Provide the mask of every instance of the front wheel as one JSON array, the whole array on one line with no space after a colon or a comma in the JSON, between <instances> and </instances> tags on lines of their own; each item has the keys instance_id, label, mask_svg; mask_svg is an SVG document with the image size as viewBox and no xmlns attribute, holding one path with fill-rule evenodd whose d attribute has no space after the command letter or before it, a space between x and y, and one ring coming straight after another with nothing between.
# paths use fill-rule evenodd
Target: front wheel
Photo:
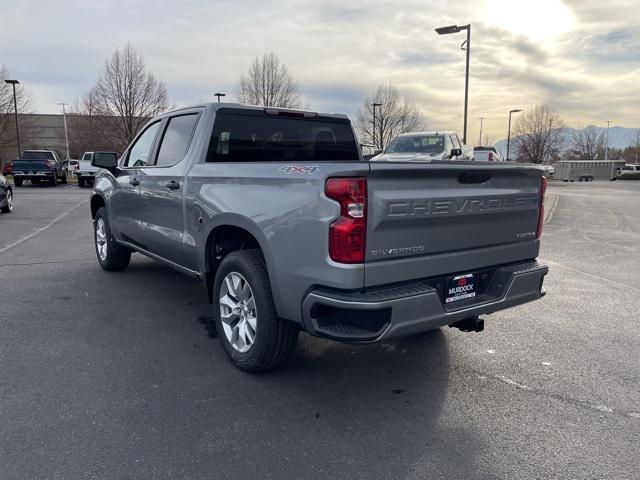
<instances>
[{"instance_id":1,"label":"front wheel","mask_svg":"<svg viewBox=\"0 0 640 480\"><path fill-rule=\"evenodd\" d=\"M94 240L97 257L100 264L103 269L109 271L117 271L124 270L128 265L130 261L131 251L128 249L116 243L112 236L108 221L106 209L103 207L97 211L94 221Z\"/></svg>"},{"instance_id":2,"label":"front wheel","mask_svg":"<svg viewBox=\"0 0 640 480\"><path fill-rule=\"evenodd\" d=\"M270 287L270 283L263 256L258 249L234 251L224 258L217 271L213 287L214 316L219 337L226 353L235 366L245 371L256 372L267 370L278 366L286 361L296 346L299 330L295 326L284 321L277 317Z\"/></svg>"}]
</instances>

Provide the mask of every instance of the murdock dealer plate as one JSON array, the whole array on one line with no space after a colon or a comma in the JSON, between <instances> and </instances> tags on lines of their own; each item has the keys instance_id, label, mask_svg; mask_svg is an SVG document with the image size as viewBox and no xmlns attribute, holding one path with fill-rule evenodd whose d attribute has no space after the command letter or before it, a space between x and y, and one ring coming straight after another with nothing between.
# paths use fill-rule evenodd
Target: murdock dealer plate
<instances>
[{"instance_id":1,"label":"murdock dealer plate","mask_svg":"<svg viewBox=\"0 0 640 480\"><path fill-rule=\"evenodd\" d=\"M477 289L477 275L473 272L468 274L460 275L448 278L445 294L445 303L449 303L469 298L475 297Z\"/></svg>"}]
</instances>

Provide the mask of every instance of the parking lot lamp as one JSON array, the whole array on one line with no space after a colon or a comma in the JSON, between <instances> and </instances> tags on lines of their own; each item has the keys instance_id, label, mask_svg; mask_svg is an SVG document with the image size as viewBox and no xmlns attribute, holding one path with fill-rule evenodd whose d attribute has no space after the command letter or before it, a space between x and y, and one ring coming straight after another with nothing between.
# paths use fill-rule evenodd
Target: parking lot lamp
<instances>
[{"instance_id":1,"label":"parking lot lamp","mask_svg":"<svg viewBox=\"0 0 640 480\"><path fill-rule=\"evenodd\" d=\"M220 103L221 99L221 97L227 96L225 95L227 94L218 92L213 94L215 95L213 96L216 96L218 100L218 103Z\"/></svg>"},{"instance_id":2,"label":"parking lot lamp","mask_svg":"<svg viewBox=\"0 0 640 480\"><path fill-rule=\"evenodd\" d=\"M13 79L5 79L5 84L11 84L13 88L14 110L16 129L18 154L17 158L20 159L21 155L20 136L18 118L17 102L16 93L16 84L21 83L17 80Z\"/></svg>"},{"instance_id":3,"label":"parking lot lamp","mask_svg":"<svg viewBox=\"0 0 640 480\"><path fill-rule=\"evenodd\" d=\"M510 144L511 124L511 117L513 113L521 112L523 110L519 109L509 110L508 134L507 152L507 156L506 160L509 161L510 159Z\"/></svg>"},{"instance_id":4,"label":"parking lot lamp","mask_svg":"<svg viewBox=\"0 0 640 480\"><path fill-rule=\"evenodd\" d=\"M455 25L437 28L435 30L439 35L443 35L457 33L465 29L467 33L467 40L463 43L461 48L466 51L466 62L465 85L464 123L463 132L463 143L467 144L467 123L468 101L469 74L470 52L470 46L471 24L461 26Z\"/></svg>"}]
</instances>

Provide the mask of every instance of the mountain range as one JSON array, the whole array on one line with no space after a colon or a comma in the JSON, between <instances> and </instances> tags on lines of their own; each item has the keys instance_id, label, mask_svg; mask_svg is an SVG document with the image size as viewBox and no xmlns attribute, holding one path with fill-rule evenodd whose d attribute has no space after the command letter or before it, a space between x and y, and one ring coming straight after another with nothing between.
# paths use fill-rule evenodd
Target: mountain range
<instances>
[{"instance_id":1,"label":"mountain range","mask_svg":"<svg viewBox=\"0 0 640 480\"><path fill-rule=\"evenodd\" d=\"M628 146L634 146L638 143L638 133L640 129L614 126L609 128L609 148L623 149ZM573 136L577 129L569 127L565 127L561 133L564 149L570 148ZM507 139L502 139L494 144L506 158L507 148ZM590 125L584 128L593 130L599 135L606 135L607 128ZM511 155L515 156L514 140L514 136L511 137Z\"/></svg>"}]
</instances>

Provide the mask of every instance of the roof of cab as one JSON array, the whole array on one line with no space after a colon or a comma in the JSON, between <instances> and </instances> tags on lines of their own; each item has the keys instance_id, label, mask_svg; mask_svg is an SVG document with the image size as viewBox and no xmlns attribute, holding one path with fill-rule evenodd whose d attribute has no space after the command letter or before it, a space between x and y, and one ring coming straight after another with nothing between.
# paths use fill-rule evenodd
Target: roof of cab
<instances>
[{"instance_id":1,"label":"roof of cab","mask_svg":"<svg viewBox=\"0 0 640 480\"><path fill-rule=\"evenodd\" d=\"M331 117L343 119L348 119L348 116L344 114L316 112L307 110L278 107L255 105L247 105L239 103L227 102L205 102L207 103L195 104L175 109L165 112L157 117L162 117L183 111L198 108L210 108L216 111L222 108L229 108L262 111L266 109L302 113L309 113L324 117Z\"/></svg>"}]
</instances>

